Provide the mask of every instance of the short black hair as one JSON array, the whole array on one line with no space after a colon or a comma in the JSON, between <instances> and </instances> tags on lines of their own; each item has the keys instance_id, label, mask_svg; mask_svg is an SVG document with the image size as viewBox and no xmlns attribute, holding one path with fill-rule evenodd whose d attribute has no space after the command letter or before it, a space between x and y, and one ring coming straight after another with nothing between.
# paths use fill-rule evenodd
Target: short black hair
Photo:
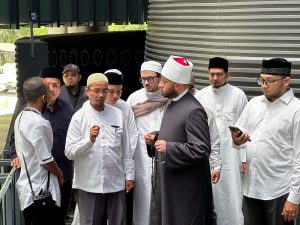
<instances>
[{"instance_id":1,"label":"short black hair","mask_svg":"<svg viewBox=\"0 0 300 225\"><path fill-rule=\"evenodd\" d=\"M26 79L23 84L23 90L24 96L26 100L28 103L32 103L36 102L39 97L43 95L47 95L48 94L48 90L47 86L44 82L42 78L38 77L33 77Z\"/></svg>"}]
</instances>

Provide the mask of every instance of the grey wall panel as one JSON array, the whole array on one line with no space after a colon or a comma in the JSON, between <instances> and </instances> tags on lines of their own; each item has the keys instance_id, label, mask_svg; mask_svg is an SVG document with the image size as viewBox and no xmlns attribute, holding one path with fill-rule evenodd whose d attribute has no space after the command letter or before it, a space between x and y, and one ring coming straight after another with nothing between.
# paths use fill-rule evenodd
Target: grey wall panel
<instances>
[{"instance_id":1,"label":"grey wall panel","mask_svg":"<svg viewBox=\"0 0 300 225\"><path fill-rule=\"evenodd\" d=\"M300 1L258 1L240 0L236 1L216 0L207 1L199 0L188 0L184 1L172 0L150 0L148 7L148 22L149 28L147 35L145 57L147 59L157 60L163 63L170 54L185 56L194 63L194 68L193 72L196 77L197 88L201 88L208 85L207 70L208 59L215 56L226 57L230 62L230 83L240 87L251 97L261 94L260 88L258 86L256 80L259 74L261 60L276 57L284 57L293 63L292 71L293 75L292 87L295 91L296 95L300 98Z\"/></svg>"}]
</instances>

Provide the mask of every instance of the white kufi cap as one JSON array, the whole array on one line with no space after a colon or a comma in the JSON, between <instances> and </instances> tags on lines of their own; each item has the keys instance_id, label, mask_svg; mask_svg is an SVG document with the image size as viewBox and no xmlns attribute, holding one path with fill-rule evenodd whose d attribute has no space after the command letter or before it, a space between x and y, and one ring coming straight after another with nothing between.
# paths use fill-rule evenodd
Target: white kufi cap
<instances>
[{"instance_id":1,"label":"white kufi cap","mask_svg":"<svg viewBox=\"0 0 300 225\"><path fill-rule=\"evenodd\" d=\"M158 62L154 61L146 61L148 62L144 62L141 66L141 68L140 72L145 71L152 71L160 74L162 69L162 65Z\"/></svg>"},{"instance_id":2,"label":"white kufi cap","mask_svg":"<svg viewBox=\"0 0 300 225\"><path fill-rule=\"evenodd\" d=\"M108 79L104 74L100 73L94 73L90 75L87 79L87 87L88 87L92 84L96 82L101 81L108 83Z\"/></svg>"},{"instance_id":3,"label":"white kufi cap","mask_svg":"<svg viewBox=\"0 0 300 225\"><path fill-rule=\"evenodd\" d=\"M176 83L183 84L189 84L192 73L193 64L191 62L184 58L179 56L172 56L172 54L166 62L161 72L161 75L170 80Z\"/></svg>"}]
</instances>

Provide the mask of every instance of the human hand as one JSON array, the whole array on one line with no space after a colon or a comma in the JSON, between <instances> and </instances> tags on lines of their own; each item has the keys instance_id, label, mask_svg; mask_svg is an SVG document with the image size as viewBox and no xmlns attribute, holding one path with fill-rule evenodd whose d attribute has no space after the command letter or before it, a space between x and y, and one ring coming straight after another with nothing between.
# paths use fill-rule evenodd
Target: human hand
<instances>
[{"instance_id":1,"label":"human hand","mask_svg":"<svg viewBox=\"0 0 300 225\"><path fill-rule=\"evenodd\" d=\"M287 221L291 221L295 219L298 215L298 204L295 204L290 202L286 200L285 204L284 205L282 215L284 216L284 220Z\"/></svg>"},{"instance_id":2,"label":"human hand","mask_svg":"<svg viewBox=\"0 0 300 225\"><path fill-rule=\"evenodd\" d=\"M60 187L62 187L63 183L64 183L64 179L63 174L61 170L58 171L60 171L57 177L58 181Z\"/></svg>"},{"instance_id":3,"label":"human hand","mask_svg":"<svg viewBox=\"0 0 300 225\"><path fill-rule=\"evenodd\" d=\"M211 173L211 182L215 184L219 181L220 177L220 172L216 170L212 170Z\"/></svg>"},{"instance_id":4,"label":"human hand","mask_svg":"<svg viewBox=\"0 0 300 225\"><path fill-rule=\"evenodd\" d=\"M150 145L154 145L155 141L155 135L151 133L148 133L144 135L144 139L146 144Z\"/></svg>"},{"instance_id":5,"label":"human hand","mask_svg":"<svg viewBox=\"0 0 300 225\"><path fill-rule=\"evenodd\" d=\"M11 166L13 167L20 168L21 166L21 162L17 156L16 158L12 159L11 162Z\"/></svg>"},{"instance_id":6,"label":"human hand","mask_svg":"<svg viewBox=\"0 0 300 225\"><path fill-rule=\"evenodd\" d=\"M247 165L246 162L242 162L240 166L240 171L242 174L246 174L245 173L247 169Z\"/></svg>"},{"instance_id":7,"label":"human hand","mask_svg":"<svg viewBox=\"0 0 300 225\"><path fill-rule=\"evenodd\" d=\"M237 145L241 145L245 143L250 140L250 136L248 132L243 132L241 135L239 131L235 132L231 131L231 135L234 143Z\"/></svg>"},{"instance_id":8,"label":"human hand","mask_svg":"<svg viewBox=\"0 0 300 225\"><path fill-rule=\"evenodd\" d=\"M93 125L90 129L90 138L91 142L95 143L94 142L96 141L96 137L98 136L100 130L100 126L96 125Z\"/></svg>"},{"instance_id":9,"label":"human hand","mask_svg":"<svg viewBox=\"0 0 300 225\"><path fill-rule=\"evenodd\" d=\"M134 186L134 182L131 180L125 180L125 188L127 194Z\"/></svg>"},{"instance_id":10,"label":"human hand","mask_svg":"<svg viewBox=\"0 0 300 225\"><path fill-rule=\"evenodd\" d=\"M166 152L166 141L162 140L157 140L154 144L155 147L157 151L162 153Z\"/></svg>"}]
</instances>

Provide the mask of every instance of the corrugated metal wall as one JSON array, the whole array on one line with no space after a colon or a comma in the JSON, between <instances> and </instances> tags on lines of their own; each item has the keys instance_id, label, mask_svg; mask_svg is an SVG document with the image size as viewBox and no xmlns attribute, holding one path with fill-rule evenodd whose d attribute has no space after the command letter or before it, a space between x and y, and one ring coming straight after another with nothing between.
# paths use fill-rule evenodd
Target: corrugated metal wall
<instances>
[{"instance_id":1,"label":"corrugated metal wall","mask_svg":"<svg viewBox=\"0 0 300 225\"><path fill-rule=\"evenodd\" d=\"M237 1L221 0L184 0L149 0L148 20L149 28L147 35L145 58L164 62L170 54L184 56L191 60L194 64L194 74L196 78L197 87L200 88L208 85L207 70L208 59L215 56L220 56L229 59L231 76L230 83L240 87L244 90L249 97L260 95L261 91L256 82L260 68L261 60L276 57L284 57L293 63L292 73L294 78L292 85L297 96L300 97L300 0L288 1L257 1L241 0Z\"/></svg>"}]
</instances>

